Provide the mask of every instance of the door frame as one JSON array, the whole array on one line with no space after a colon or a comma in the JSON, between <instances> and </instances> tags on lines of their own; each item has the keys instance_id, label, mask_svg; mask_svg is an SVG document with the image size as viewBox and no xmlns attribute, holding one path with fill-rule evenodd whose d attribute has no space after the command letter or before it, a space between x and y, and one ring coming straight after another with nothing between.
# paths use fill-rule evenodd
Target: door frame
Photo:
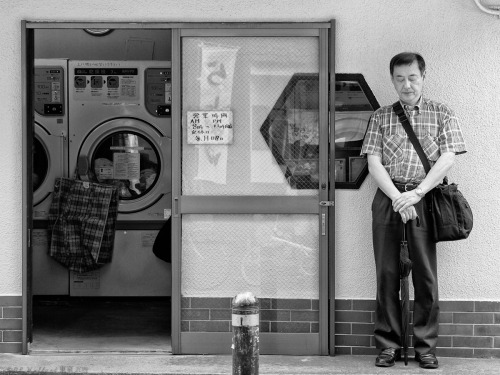
<instances>
[{"instance_id":1,"label":"door frame","mask_svg":"<svg viewBox=\"0 0 500 375\"><path fill-rule=\"evenodd\" d=\"M330 132L329 137L329 183L328 198L330 202L335 202L335 124L335 101L336 91L335 93L336 73L335 65L336 57L336 23L334 19L330 21L329 44L329 117L329 128ZM328 240L328 274L329 304L328 308L329 314L329 356L335 355L335 296L335 235L336 234L335 227L335 206L331 206L328 212L328 231L329 235Z\"/></svg>"},{"instance_id":2,"label":"door frame","mask_svg":"<svg viewBox=\"0 0 500 375\"><path fill-rule=\"evenodd\" d=\"M180 139L181 123L181 61L179 53L181 49L181 36L185 35L186 30L201 29L211 29L211 35L226 36L229 30L251 30L253 36L269 36L269 31L273 30L273 36L290 36L290 30L299 30L316 29L320 39L320 92L325 90L325 84L330 87L330 95L320 97L320 107L331 108L331 112L320 114L329 124L329 132L320 135L320 141L329 152L324 163L335 159L334 124L335 52L335 21L303 23L262 23L224 23L112 22L95 22L89 21L67 22L39 21L21 20L22 44L22 128L22 173L23 177L22 190L22 212L23 216L22 229L22 354L29 354L29 343L32 339L32 292L31 279L32 247L31 238L33 226L32 213L32 168L31 153L33 125L33 104L34 34L36 29L84 29L89 28L106 29L172 29L172 87L173 93L172 133L173 139ZM325 297L320 299L320 324L329 329L325 332L320 332L321 355L334 355L335 351L335 214L335 206L318 206L316 213L320 218L325 215L328 234L325 239L320 239L320 247L324 246L328 250L320 255L320 293L324 293ZM172 239L172 349L174 354L180 354L181 286L180 219L173 216L173 224L172 233L176 233ZM327 182L326 189L320 189L319 200L335 201L334 163L329 163L326 175L320 179ZM180 183L172 180L172 210L179 210ZM172 172L180 173L180 157L172 157ZM173 141L172 148L172 155L180 155L181 145ZM184 201L185 207L189 208L189 201ZM308 205L308 198L304 198L304 204Z\"/></svg>"},{"instance_id":3,"label":"door frame","mask_svg":"<svg viewBox=\"0 0 500 375\"><path fill-rule=\"evenodd\" d=\"M23 20L21 24L22 40L22 78L22 109L22 151L23 175L22 184L22 215L23 219L22 224L22 354L28 354L28 342L32 342L32 289L31 285L32 275L32 248L31 239L33 227L32 213L33 209L32 205L33 201L32 176L32 150L34 126L34 108L33 104L34 78L34 66L34 31L27 28L28 22Z\"/></svg>"},{"instance_id":4,"label":"door frame","mask_svg":"<svg viewBox=\"0 0 500 375\"><path fill-rule=\"evenodd\" d=\"M334 57L329 51L334 40L334 20L329 23L273 24L262 23L254 24L191 24L187 27L172 30L172 75L178 79L173 81L173 105L172 124L179 124L172 129L173 179L172 194L173 198L172 213L173 248L172 294L174 310L172 312L172 349L174 354L187 354L209 349L209 353L222 353L227 352L226 344L231 333L181 333L182 305L181 295L182 235L182 214L255 214L306 213L317 214L321 225L321 219L327 228L328 235L320 235L320 261L319 354L323 355L334 354L334 291L329 290L334 283L334 264L330 261L334 256L334 237L331 232L334 227L334 207L319 206L319 201L334 201L335 191L335 181L328 182L329 176L334 176L334 170L328 162L329 154L334 148L334 129L330 126L328 110L331 100L328 94L329 79L332 79L335 88ZM316 36L319 42L320 109L320 124L323 120L327 125L320 129L320 143L325 152L320 155L320 162L327 167L322 170L320 181L325 182L325 187L320 187L319 196L295 198L291 203L288 197L245 196L229 197L210 197L209 201L203 196L182 196L182 168L182 37L245 37ZM273 334L261 333L272 346L284 346L287 354L300 354L298 350ZM302 337L306 343L311 338L305 335ZM334 160L334 153L329 156Z\"/></svg>"}]
</instances>

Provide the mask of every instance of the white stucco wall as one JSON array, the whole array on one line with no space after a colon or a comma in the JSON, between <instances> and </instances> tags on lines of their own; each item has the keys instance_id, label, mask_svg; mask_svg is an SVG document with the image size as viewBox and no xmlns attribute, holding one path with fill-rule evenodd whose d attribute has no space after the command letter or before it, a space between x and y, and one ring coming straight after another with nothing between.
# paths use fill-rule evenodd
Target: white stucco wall
<instances>
[{"instance_id":1,"label":"white stucco wall","mask_svg":"<svg viewBox=\"0 0 500 375\"><path fill-rule=\"evenodd\" d=\"M499 214L500 196L495 183L500 174L500 132L495 130L500 122L500 19L480 12L472 0L296 0L226 0L144 0L70 1L0 0L2 22L0 72L1 76L0 99L2 104L0 148L3 152L0 164L3 192L0 198L0 295L20 295L22 291L21 192L22 165L21 150L22 137L21 78L21 20L70 21L246 21L272 21L311 22L337 20L336 68L341 73L363 73L381 105L392 103L396 98L389 80L388 63L393 55L404 50L418 50L426 59L428 66L425 96L449 103L461 119L469 153L460 156L450 177L458 183L474 209L475 227L469 240L438 245L439 257L440 295L443 300L500 300L499 274L500 258ZM375 298L375 275L371 245L370 204L376 188L370 176L359 191L337 191L336 215L337 226L336 249L336 298Z\"/></svg>"}]
</instances>

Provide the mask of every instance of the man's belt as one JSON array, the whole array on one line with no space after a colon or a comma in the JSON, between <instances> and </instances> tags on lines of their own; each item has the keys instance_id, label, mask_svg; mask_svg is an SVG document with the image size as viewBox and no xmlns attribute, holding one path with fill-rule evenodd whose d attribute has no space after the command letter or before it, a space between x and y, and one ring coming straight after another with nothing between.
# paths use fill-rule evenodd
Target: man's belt
<instances>
[{"instance_id":1,"label":"man's belt","mask_svg":"<svg viewBox=\"0 0 500 375\"><path fill-rule=\"evenodd\" d=\"M402 192L405 192L413 190L418 187L419 184L410 182L411 183L400 183L393 181L394 184L397 189Z\"/></svg>"}]
</instances>

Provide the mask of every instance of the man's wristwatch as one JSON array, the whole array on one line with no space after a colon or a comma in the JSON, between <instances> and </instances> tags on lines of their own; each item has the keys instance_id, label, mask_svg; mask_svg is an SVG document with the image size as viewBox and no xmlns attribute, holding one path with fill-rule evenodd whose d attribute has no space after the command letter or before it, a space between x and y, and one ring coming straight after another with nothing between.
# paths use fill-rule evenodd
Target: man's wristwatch
<instances>
[{"instance_id":1,"label":"man's wristwatch","mask_svg":"<svg viewBox=\"0 0 500 375\"><path fill-rule=\"evenodd\" d=\"M419 187L418 186L415 190L415 193L421 198L422 198L426 195L422 192L424 191Z\"/></svg>"}]
</instances>

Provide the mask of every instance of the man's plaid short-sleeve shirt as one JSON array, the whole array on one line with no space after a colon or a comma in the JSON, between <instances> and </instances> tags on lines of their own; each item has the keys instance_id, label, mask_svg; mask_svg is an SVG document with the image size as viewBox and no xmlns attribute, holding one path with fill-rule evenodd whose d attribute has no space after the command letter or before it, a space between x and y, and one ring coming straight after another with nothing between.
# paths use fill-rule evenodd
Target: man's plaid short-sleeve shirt
<instances>
[{"instance_id":1,"label":"man's plaid short-sleeve shirt","mask_svg":"<svg viewBox=\"0 0 500 375\"><path fill-rule=\"evenodd\" d=\"M383 165L392 179L401 183L412 182L419 183L424 179L426 174L419 157L391 105L382 107L375 111L369 123L363 144L361 154L377 155L381 157ZM459 122L453 111L445 104L423 98L418 105L411 109L404 105L405 111L411 125L432 167L443 152L452 152L458 154L466 152L465 144Z\"/></svg>"}]
</instances>

